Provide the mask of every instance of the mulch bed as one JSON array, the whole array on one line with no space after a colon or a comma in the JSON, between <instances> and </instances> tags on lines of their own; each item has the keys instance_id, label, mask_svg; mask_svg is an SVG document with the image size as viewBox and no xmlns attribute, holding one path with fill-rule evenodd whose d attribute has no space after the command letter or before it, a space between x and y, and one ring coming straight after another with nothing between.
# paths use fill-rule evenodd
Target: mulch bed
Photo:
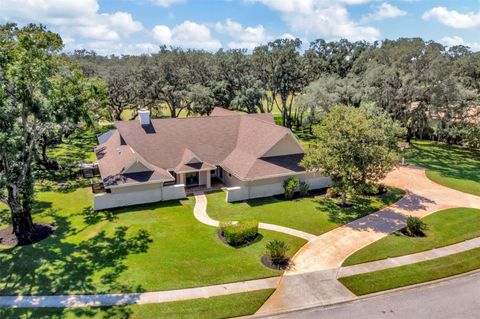
<instances>
[{"instance_id":1,"label":"mulch bed","mask_svg":"<svg viewBox=\"0 0 480 319\"><path fill-rule=\"evenodd\" d=\"M347 202L344 204L343 204L340 202L335 204L338 206L344 208L348 208L353 206L353 204L349 202Z\"/></svg>"},{"instance_id":2,"label":"mulch bed","mask_svg":"<svg viewBox=\"0 0 480 319\"><path fill-rule=\"evenodd\" d=\"M57 227L53 224L43 223L35 223L33 226L33 231L31 235L28 240L23 242L19 243L17 238L13 232L13 228L14 227L10 226L6 228L0 229L0 245L4 246L13 247L17 246L28 245L36 243L49 237L54 232Z\"/></svg>"},{"instance_id":3,"label":"mulch bed","mask_svg":"<svg viewBox=\"0 0 480 319\"><path fill-rule=\"evenodd\" d=\"M263 265L269 268L277 270L285 270L289 269L292 265L291 260L289 259L283 264L277 265L279 264L273 264L271 261L270 257L268 255L264 255L261 257L261 261Z\"/></svg>"}]
</instances>

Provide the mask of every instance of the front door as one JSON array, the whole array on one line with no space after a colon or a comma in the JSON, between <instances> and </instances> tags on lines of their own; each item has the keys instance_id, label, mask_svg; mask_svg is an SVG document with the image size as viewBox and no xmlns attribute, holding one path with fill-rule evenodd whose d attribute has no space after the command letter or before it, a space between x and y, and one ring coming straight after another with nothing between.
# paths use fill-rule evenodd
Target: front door
<instances>
[{"instance_id":1,"label":"front door","mask_svg":"<svg viewBox=\"0 0 480 319\"><path fill-rule=\"evenodd\" d=\"M189 186L194 185L198 185L199 183L199 173L197 172L193 172L195 173L186 173L186 185Z\"/></svg>"}]
</instances>

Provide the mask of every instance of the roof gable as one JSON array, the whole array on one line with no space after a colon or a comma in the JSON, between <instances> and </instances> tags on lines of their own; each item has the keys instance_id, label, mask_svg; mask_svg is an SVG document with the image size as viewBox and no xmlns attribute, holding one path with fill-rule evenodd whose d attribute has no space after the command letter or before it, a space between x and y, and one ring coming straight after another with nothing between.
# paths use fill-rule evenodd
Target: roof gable
<instances>
[{"instance_id":1,"label":"roof gable","mask_svg":"<svg viewBox=\"0 0 480 319\"><path fill-rule=\"evenodd\" d=\"M122 173L124 174L128 174L144 172L153 171L153 169L149 167L149 165L138 159L135 159L131 164L131 165L126 168Z\"/></svg>"},{"instance_id":2,"label":"roof gable","mask_svg":"<svg viewBox=\"0 0 480 319\"><path fill-rule=\"evenodd\" d=\"M260 157L271 157L287 155L305 153L302 147L298 141L289 130L276 144L275 144L267 151Z\"/></svg>"}]
</instances>

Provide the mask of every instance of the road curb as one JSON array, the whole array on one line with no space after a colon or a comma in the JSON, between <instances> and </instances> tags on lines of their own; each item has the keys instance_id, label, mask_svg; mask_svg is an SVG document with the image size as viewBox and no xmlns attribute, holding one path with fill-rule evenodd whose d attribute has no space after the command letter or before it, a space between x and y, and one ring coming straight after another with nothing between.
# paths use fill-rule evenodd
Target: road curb
<instances>
[{"instance_id":1,"label":"road curb","mask_svg":"<svg viewBox=\"0 0 480 319\"><path fill-rule=\"evenodd\" d=\"M331 308L364 300L375 298L380 296L398 293L409 290L412 290L428 286L434 286L438 284L442 284L461 278L465 278L480 273L480 268L468 272L434 280L422 283L391 289L370 294L362 296L358 296L354 299L328 304L323 304L319 303L310 305L306 307L300 307L292 309L285 311L275 312L268 314L256 314L245 316L240 317L236 317L237 319L258 318L264 318L298 312L302 310L307 310L317 308Z\"/></svg>"}]
</instances>

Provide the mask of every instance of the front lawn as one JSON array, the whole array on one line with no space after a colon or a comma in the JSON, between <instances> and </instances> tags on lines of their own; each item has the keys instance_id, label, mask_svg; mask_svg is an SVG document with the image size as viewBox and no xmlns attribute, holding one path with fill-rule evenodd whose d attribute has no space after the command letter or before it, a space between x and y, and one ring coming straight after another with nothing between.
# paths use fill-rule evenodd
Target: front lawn
<instances>
[{"instance_id":1,"label":"front lawn","mask_svg":"<svg viewBox=\"0 0 480 319\"><path fill-rule=\"evenodd\" d=\"M453 244L480 236L480 210L468 208L453 208L437 212L422 219L428 226L425 237L410 237L398 232L389 235L358 251L345 260L343 266L358 264L371 261L406 255L428 250Z\"/></svg>"},{"instance_id":2,"label":"front lawn","mask_svg":"<svg viewBox=\"0 0 480 319\"><path fill-rule=\"evenodd\" d=\"M480 268L480 248L476 248L468 251L414 264L372 272L338 279L356 295L363 295L386 290L425 282L443 278L467 272Z\"/></svg>"},{"instance_id":3,"label":"front lawn","mask_svg":"<svg viewBox=\"0 0 480 319\"><path fill-rule=\"evenodd\" d=\"M256 219L262 222L269 223L288 227L304 231L312 234L319 235L347 223L383 208L401 199L404 195L404 191L397 189L390 189L388 193L380 196L355 196L350 199L354 207L346 208L341 208L335 204L338 199L330 199L323 196L318 196L302 198L291 200L285 200L278 197L271 197L232 203L225 202L225 192L219 192L207 194L208 203L207 210L209 216L219 221L230 220Z\"/></svg>"},{"instance_id":4,"label":"front lawn","mask_svg":"<svg viewBox=\"0 0 480 319\"><path fill-rule=\"evenodd\" d=\"M167 318L178 319L203 318L216 319L243 316L253 314L264 303L274 290L271 289L200 299L154 304L102 307L70 308L18 308L0 309L0 318L39 319L61 318L65 319L76 318L99 318L146 319Z\"/></svg>"},{"instance_id":5,"label":"front lawn","mask_svg":"<svg viewBox=\"0 0 480 319\"><path fill-rule=\"evenodd\" d=\"M260 240L246 247L237 249L227 246L218 239L215 228L201 224L193 216L193 199L132 207L101 213L92 212L89 208L92 203L92 195L89 188L79 188L70 192L38 191L34 217L35 221L55 222L58 228L52 237L31 246L0 249L0 295L36 295L102 293L164 290L194 287L275 276L282 272L264 267L260 260L265 251L265 245L269 240L276 239L285 241L291 246L291 255L304 244L305 240L280 233L262 230Z\"/></svg>"},{"instance_id":6,"label":"front lawn","mask_svg":"<svg viewBox=\"0 0 480 319\"><path fill-rule=\"evenodd\" d=\"M463 192L480 196L480 151L471 150L458 146L441 143L426 141L413 141L410 148L406 153L406 159L408 163L424 167L427 169L426 174L428 178L437 183Z\"/></svg>"}]
</instances>

